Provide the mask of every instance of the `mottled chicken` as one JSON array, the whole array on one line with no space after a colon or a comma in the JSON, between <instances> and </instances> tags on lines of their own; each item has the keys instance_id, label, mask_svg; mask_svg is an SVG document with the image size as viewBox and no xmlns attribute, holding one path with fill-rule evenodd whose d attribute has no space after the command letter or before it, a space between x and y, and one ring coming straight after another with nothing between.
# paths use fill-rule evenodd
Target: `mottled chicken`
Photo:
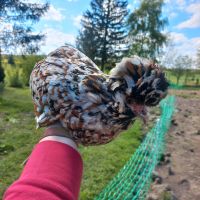
<instances>
[{"instance_id":1,"label":"mottled chicken","mask_svg":"<svg viewBox=\"0 0 200 200\"><path fill-rule=\"evenodd\" d=\"M146 106L154 106L158 104L160 100L166 96L168 84L163 74L156 64L148 60L135 56L128 58L123 58L110 73L110 75L105 74L86 56L78 50L71 46L63 46L50 53L46 58L36 64L31 74L30 83L35 110L37 125L40 127L47 126L59 121L75 141L84 145L94 145L108 143L122 131L129 127L138 115L145 119L146 111Z\"/></svg>"}]
</instances>

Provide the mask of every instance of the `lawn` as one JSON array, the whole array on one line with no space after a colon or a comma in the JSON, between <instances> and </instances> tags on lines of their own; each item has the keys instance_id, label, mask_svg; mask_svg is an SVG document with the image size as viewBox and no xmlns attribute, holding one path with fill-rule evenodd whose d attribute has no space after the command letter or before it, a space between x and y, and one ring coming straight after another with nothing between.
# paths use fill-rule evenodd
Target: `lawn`
<instances>
[{"instance_id":1,"label":"lawn","mask_svg":"<svg viewBox=\"0 0 200 200\"><path fill-rule=\"evenodd\" d=\"M195 86L200 85L200 70L193 70L189 71L189 74L187 84L188 86ZM167 78L171 83L176 84L177 80L175 75L173 74L171 70L167 69L169 70L165 70L165 73ZM186 84L185 81L185 73L180 77L179 84L180 85L184 85Z\"/></svg>"},{"instance_id":2,"label":"lawn","mask_svg":"<svg viewBox=\"0 0 200 200\"><path fill-rule=\"evenodd\" d=\"M33 106L31 100L30 92L28 88L24 89L6 88L4 92L0 94L0 170L0 198L5 190L20 174L23 167L22 163L28 156L34 146L40 138L43 130L36 130L33 111ZM82 200L89 200L94 198L107 184L117 173L134 152L139 145L143 137L141 125L141 121L137 121L129 130L122 134L114 141L105 145L94 147L80 147L80 151L84 162L84 174L82 182L80 198Z\"/></svg>"}]
</instances>

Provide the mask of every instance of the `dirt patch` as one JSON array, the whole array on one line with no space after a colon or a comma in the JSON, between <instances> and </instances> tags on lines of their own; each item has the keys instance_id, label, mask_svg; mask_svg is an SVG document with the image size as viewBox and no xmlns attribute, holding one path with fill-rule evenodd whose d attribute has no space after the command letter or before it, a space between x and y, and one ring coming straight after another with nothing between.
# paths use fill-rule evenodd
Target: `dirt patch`
<instances>
[{"instance_id":1,"label":"dirt patch","mask_svg":"<svg viewBox=\"0 0 200 200\"><path fill-rule=\"evenodd\" d=\"M181 90L179 91L173 91L169 92L176 95L176 111L173 118L172 125L168 134L166 138L167 143L166 146L166 152L160 164L157 168L155 173L156 173L160 181L156 181L156 178L151 186L151 191L149 194L147 199L156 200L168 200L172 199L177 200L200 200L200 91L193 91Z\"/></svg>"}]
</instances>

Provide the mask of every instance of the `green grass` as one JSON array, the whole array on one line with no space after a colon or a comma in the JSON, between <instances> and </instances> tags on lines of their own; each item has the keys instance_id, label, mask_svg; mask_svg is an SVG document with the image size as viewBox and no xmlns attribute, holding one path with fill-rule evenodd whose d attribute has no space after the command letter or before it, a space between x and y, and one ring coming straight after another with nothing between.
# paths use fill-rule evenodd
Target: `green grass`
<instances>
[{"instance_id":1,"label":"green grass","mask_svg":"<svg viewBox=\"0 0 200 200\"><path fill-rule=\"evenodd\" d=\"M84 174L81 191L81 199L91 199L101 191L106 185L117 173L131 156L140 143L142 138L141 129L141 124L138 120L132 128L122 134L114 141L108 144L102 146L94 147L85 147L81 148L81 153L83 157L84 163Z\"/></svg>"},{"instance_id":2,"label":"green grass","mask_svg":"<svg viewBox=\"0 0 200 200\"><path fill-rule=\"evenodd\" d=\"M40 131L36 134L34 118L33 111L32 113L33 107L31 100L29 89L22 89L6 88L3 94L0 94L0 170L0 197L6 188L10 184L19 176L22 169L22 163L26 158L30 154L31 150L40 137Z\"/></svg>"},{"instance_id":3,"label":"green grass","mask_svg":"<svg viewBox=\"0 0 200 200\"><path fill-rule=\"evenodd\" d=\"M200 85L200 70L191 70L189 75L188 78L187 85L189 86L193 86ZM175 77L171 70L167 69L169 70L165 70L165 73L167 78L171 83L176 84L177 81L176 76ZM179 85L185 85L185 74L183 74L180 79L179 81ZM199 79L199 83L197 85L197 79Z\"/></svg>"},{"instance_id":4,"label":"green grass","mask_svg":"<svg viewBox=\"0 0 200 200\"><path fill-rule=\"evenodd\" d=\"M0 170L0 196L2 196L5 190L12 182L18 178L23 168L22 163L28 156L34 146L40 138L43 130L41 129L36 131L33 110L33 106L31 100L29 88L24 89L6 88L3 94L0 92ZM82 155L84 163L84 172L81 189L80 198L82 200L86 200L93 199L107 184L117 173L134 152L139 145L143 137L141 129L141 122L137 120L133 127L116 138L115 141L105 145L93 147L80 147L80 151Z\"/></svg>"}]
</instances>

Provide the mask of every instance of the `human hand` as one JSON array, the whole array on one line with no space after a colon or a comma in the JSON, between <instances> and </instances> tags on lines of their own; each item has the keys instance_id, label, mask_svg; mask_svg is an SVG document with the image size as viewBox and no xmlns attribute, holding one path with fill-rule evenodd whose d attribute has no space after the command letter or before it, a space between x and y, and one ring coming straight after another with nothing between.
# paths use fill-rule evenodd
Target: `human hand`
<instances>
[{"instance_id":1,"label":"human hand","mask_svg":"<svg viewBox=\"0 0 200 200\"><path fill-rule=\"evenodd\" d=\"M73 140L71 136L66 129L65 130L59 122L58 122L56 123L55 123L51 125L50 125L46 128L44 132L43 137L40 141L40 142L49 140L51 141L55 141L63 143L68 145L72 147L77 150L77 148L78 144Z\"/></svg>"}]
</instances>

